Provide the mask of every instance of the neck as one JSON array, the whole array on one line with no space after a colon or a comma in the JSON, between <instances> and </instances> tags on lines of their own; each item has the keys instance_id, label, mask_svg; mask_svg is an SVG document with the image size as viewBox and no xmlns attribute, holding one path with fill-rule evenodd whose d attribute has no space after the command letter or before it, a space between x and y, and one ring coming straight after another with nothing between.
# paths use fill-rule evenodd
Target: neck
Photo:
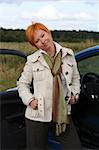
<instances>
[{"instance_id":1,"label":"neck","mask_svg":"<svg viewBox=\"0 0 99 150\"><path fill-rule=\"evenodd\" d=\"M47 52L50 57L54 57L56 52L56 49L54 44L53 44L48 52Z\"/></svg>"}]
</instances>

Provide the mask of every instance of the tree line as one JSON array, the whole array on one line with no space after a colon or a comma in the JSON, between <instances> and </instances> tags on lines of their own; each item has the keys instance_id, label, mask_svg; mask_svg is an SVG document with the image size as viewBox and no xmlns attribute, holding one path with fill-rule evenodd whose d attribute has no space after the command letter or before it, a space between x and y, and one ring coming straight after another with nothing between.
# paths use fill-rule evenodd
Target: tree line
<instances>
[{"instance_id":1,"label":"tree line","mask_svg":"<svg viewBox=\"0 0 99 150\"><path fill-rule=\"evenodd\" d=\"M64 30L54 30L52 31L51 32L53 37L55 41L59 42L63 41L61 42L79 42L84 41L88 39L88 40L92 40L96 42L99 42L99 32L90 31L82 30L84 31L80 30L78 31L74 30L70 31L66 30L68 31ZM0 42L24 42L26 41L25 30L23 29L6 29L1 27L0 30Z\"/></svg>"}]
</instances>

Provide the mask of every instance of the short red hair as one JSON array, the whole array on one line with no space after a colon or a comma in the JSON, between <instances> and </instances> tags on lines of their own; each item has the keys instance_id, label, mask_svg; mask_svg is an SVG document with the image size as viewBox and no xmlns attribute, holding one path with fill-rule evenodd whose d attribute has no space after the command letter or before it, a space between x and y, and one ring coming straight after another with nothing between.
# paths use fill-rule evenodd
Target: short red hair
<instances>
[{"instance_id":1,"label":"short red hair","mask_svg":"<svg viewBox=\"0 0 99 150\"><path fill-rule=\"evenodd\" d=\"M29 43L33 46L35 46L34 41L34 33L36 30L40 30L40 29L45 31L46 32L50 33L49 29L44 25L41 23L35 23L27 27L26 32L26 38Z\"/></svg>"}]
</instances>

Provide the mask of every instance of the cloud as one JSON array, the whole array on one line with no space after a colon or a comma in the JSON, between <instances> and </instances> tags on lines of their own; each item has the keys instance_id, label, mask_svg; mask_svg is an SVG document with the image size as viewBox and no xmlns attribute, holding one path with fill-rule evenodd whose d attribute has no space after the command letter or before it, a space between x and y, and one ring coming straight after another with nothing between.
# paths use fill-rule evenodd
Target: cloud
<instances>
[{"instance_id":1,"label":"cloud","mask_svg":"<svg viewBox=\"0 0 99 150\"><path fill-rule=\"evenodd\" d=\"M13 4L20 4L26 1L28 1L26 0L0 0L0 3L4 3ZM34 0L28 0L29 1L36 1Z\"/></svg>"},{"instance_id":2,"label":"cloud","mask_svg":"<svg viewBox=\"0 0 99 150\"><path fill-rule=\"evenodd\" d=\"M97 30L95 29L94 29L99 23L97 23L97 14L98 16L97 10L97 6L99 5L94 5L95 9L93 7L91 0L48 0L48 1L46 0L45 1L45 3L42 3L44 0L0 0L0 2L8 2L6 3L8 4L2 3L3 4L0 3L0 14L1 25L4 27L21 28L25 28L29 23L33 21L38 22L38 21L43 22L51 28L56 29L60 29L64 28L69 29L80 29L85 28L93 30ZM86 2L90 2L91 3L86 3ZM49 1L50 1L50 3L48 2ZM57 3L55 2L58 1Z\"/></svg>"},{"instance_id":3,"label":"cloud","mask_svg":"<svg viewBox=\"0 0 99 150\"><path fill-rule=\"evenodd\" d=\"M17 4L22 3L26 1L30 1L35 2L40 1L38 2L45 1L57 1L64 2L62 1L67 2L69 1L67 0L0 0L0 3L16 3ZM98 0L71 0L68 2L74 2L74 1L78 2L76 1L80 2L84 2L88 4L92 4L91 5L98 3L96 2L99 2Z\"/></svg>"},{"instance_id":4,"label":"cloud","mask_svg":"<svg viewBox=\"0 0 99 150\"><path fill-rule=\"evenodd\" d=\"M55 9L57 8L51 5L46 5L46 6L40 9L30 12L29 11L27 12L23 12L21 13L21 17L24 19L44 19L54 21L66 19L67 20L88 20L86 21L91 20L93 19L92 15L87 12L80 12L78 13L76 12L72 14L72 11L71 13L67 12L67 13L63 11L61 11L57 9Z\"/></svg>"},{"instance_id":5,"label":"cloud","mask_svg":"<svg viewBox=\"0 0 99 150\"><path fill-rule=\"evenodd\" d=\"M86 4L90 5L94 5L98 3L99 3L99 0L85 0Z\"/></svg>"},{"instance_id":6,"label":"cloud","mask_svg":"<svg viewBox=\"0 0 99 150\"><path fill-rule=\"evenodd\" d=\"M20 4L26 1L30 2L29 1L35 2L40 1L40 2L43 1L47 1L45 0L0 0L0 3L11 3L9 4L13 3ZM49 1L55 1L53 0L46 0ZM60 0L55 0L58 1L62 1Z\"/></svg>"},{"instance_id":7,"label":"cloud","mask_svg":"<svg viewBox=\"0 0 99 150\"><path fill-rule=\"evenodd\" d=\"M61 17L62 17L62 13L59 13L57 9L53 6L52 5L48 5L38 10L31 12L24 12L22 13L22 17L25 19L29 19L33 17L38 18L40 18L50 20L56 20Z\"/></svg>"}]
</instances>

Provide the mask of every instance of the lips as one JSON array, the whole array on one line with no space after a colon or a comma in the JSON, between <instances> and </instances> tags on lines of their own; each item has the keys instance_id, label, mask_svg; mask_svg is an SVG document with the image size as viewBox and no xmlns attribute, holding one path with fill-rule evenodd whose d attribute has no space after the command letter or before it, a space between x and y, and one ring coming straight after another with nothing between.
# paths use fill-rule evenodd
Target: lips
<instances>
[{"instance_id":1,"label":"lips","mask_svg":"<svg viewBox=\"0 0 99 150\"><path fill-rule=\"evenodd\" d=\"M49 46L48 42L47 44L46 42L43 46L44 48L48 48Z\"/></svg>"}]
</instances>

